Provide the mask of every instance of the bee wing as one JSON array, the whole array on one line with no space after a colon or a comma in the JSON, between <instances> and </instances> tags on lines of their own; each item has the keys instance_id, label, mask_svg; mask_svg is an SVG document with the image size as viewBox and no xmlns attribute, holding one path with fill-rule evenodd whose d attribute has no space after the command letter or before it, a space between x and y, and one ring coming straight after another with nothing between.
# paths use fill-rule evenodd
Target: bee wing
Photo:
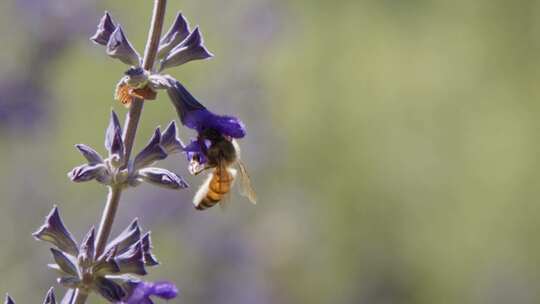
<instances>
[{"instance_id":1,"label":"bee wing","mask_svg":"<svg viewBox=\"0 0 540 304\"><path fill-rule=\"evenodd\" d=\"M206 196L209 190L209 186L213 176L213 172L209 172L206 179L204 182L199 188L193 199L193 204L194 204L196 208Z\"/></svg>"},{"instance_id":2,"label":"bee wing","mask_svg":"<svg viewBox=\"0 0 540 304\"><path fill-rule=\"evenodd\" d=\"M248 173L245 166L241 160L237 160L237 164L240 174L240 194L248 198L251 203L256 204L257 199L256 194L251 184L251 181Z\"/></svg>"},{"instance_id":3,"label":"bee wing","mask_svg":"<svg viewBox=\"0 0 540 304\"><path fill-rule=\"evenodd\" d=\"M227 209L229 204L231 200L231 191L230 191L224 195L222 199L219 203L221 210L224 211ZM232 168L228 168L226 169L232 179L232 181L230 185L231 189L234 187L234 183L236 182L237 170Z\"/></svg>"}]
</instances>

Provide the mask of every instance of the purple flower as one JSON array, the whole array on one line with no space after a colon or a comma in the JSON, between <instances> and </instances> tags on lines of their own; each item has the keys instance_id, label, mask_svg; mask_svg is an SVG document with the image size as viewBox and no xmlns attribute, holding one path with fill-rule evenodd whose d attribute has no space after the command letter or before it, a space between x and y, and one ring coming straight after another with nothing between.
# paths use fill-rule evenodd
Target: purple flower
<instances>
[{"instance_id":1,"label":"purple flower","mask_svg":"<svg viewBox=\"0 0 540 304\"><path fill-rule=\"evenodd\" d=\"M133 290L129 296L124 300L119 303L124 304L153 304L153 302L149 297L154 296L164 299L169 300L174 298L178 295L178 290L174 284L170 282L163 281L161 282L136 282Z\"/></svg>"},{"instance_id":2,"label":"purple flower","mask_svg":"<svg viewBox=\"0 0 540 304\"><path fill-rule=\"evenodd\" d=\"M184 125L189 128L193 129L200 133L208 129L213 129L224 136L235 138L243 138L246 134L245 125L237 118L232 116L218 115L213 113L208 110L190 94L182 84L170 77L169 86L167 90L172 103L176 109L182 123Z\"/></svg>"}]
</instances>

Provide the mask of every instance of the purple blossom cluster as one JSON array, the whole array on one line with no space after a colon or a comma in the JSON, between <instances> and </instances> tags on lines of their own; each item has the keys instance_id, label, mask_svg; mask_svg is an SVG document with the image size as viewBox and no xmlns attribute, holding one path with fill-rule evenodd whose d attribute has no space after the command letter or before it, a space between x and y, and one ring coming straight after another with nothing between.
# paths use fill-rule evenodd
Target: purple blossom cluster
<instances>
[{"instance_id":1,"label":"purple blossom cluster","mask_svg":"<svg viewBox=\"0 0 540 304\"><path fill-rule=\"evenodd\" d=\"M148 268L160 265L153 253L150 232L143 233L136 218L115 239L108 240L121 191L147 183L175 190L185 189L189 186L181 176L164 168L156 167L156 163L176 153L184 153L189 161L189 170L193 161L206 168L216 167L216 160L228 158L223 154L228 148L229 158L237 159L234 140L246 136L245 126L237 117L214 114L192 96L180 82L162 71L196 60L207 59L213 56L204 45L202 34L198 27L191 29L186 18L180 12L164 36L153 44L151 38L144 58L140 55L130 42L121 26L106 12L100 21L96 33L90 38L94 43L104 46L107 55L127 65L127 70L116 86L115 97L129 108L128 118L138 115L132 113L144 100L155 99L159 91L166 91L182 125L197 132L198 136L185 145L180 141L177 124L173 120L163 131L157 127L145 147L131 158L133 143L127 134L135 134L137 124L121 124L118 115L113 110L106 130L104 144L107 154L103 156L92 147L82 144L75 146L87 162L69 171L68 176L73 182L95 181L109 187L109 197L99 229L91 228L81 242L77 242L65 225L56 206L52 210L43 224L33 235L37 240L49 243L54 263L47 265L59 274L56 282L68 289L60 303L67 304L84 303L90 293L98 294L111 303L134 304L153 304L152 296L168 300L177 296L178 291L175 285L167 281L153 282L143 281L140 277L146 275ZM153 27L162 23L163 13L159 21L160 10L164 13L164 1L156 0ZM51 304L56 303L55 293L51 287L43 303ZM14 303L13 299L7 295L5 303ZM216 181L223 182L224 175L220 175ZM157 35L158 39L161 30L160 26Z\"/></svg>"}]
</instances>

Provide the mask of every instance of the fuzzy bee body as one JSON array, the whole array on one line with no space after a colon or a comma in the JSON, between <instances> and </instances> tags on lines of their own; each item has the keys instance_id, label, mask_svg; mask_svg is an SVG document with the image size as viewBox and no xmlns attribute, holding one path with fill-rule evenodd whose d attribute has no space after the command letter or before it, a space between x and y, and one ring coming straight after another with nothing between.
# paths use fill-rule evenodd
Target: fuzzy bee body
<instances>
[{"instance_id":1,"label":"fuzzy bee body","mask_svg":"<svg viewBox=\"0 0 540 304\"><path fill-rule=\"evenodd\" d=\"M194 197L193 202L197 210L205 210L219 203L224 204L222 203L233 187L238 171L242 181L243 194L248 197L251 202L255 203L256 199L246 170L239 158L240 151L236 141L213 133L207 133L205 138L211 139L212 144L204 154L207 159L207 162L204 167L198 169L199 159L194 159L191 165L193 174L197 174L206 169L213 169ZM233 166L237 166L241 170L236 170Z\"/></svg>"},{"instance_id":2,"label":"fuzzy bee body","mask_svg":"<svg viewBox=\"0 0 540 304\"><path fill-rule=\"evenodd\" d=\"M208 175L207 179L199 189L194 199L195 207L198 210L203 210L212 207L222 201L229 192L233 186L237 171L231 168L224 168L216 167L213 172Z\"/></svg>"}]
</instances>

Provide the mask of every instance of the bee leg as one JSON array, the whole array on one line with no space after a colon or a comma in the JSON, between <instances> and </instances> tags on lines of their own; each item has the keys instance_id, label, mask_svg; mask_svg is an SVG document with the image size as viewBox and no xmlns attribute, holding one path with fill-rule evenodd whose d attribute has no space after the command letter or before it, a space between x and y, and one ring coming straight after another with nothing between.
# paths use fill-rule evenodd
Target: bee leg
<instances>
[{"instance_id":1,"label":"bee leg","mask_svg":"<svg viewBox=\"0 0 540 304\"><path fill-rule=\"evenodd\" d=\"M189 165L189 172L193 175L197 175L204 171L205 170L210 168L209 166L205 164L203 165L196 161L191 161Z\"/></svg>"}]
</instances>

